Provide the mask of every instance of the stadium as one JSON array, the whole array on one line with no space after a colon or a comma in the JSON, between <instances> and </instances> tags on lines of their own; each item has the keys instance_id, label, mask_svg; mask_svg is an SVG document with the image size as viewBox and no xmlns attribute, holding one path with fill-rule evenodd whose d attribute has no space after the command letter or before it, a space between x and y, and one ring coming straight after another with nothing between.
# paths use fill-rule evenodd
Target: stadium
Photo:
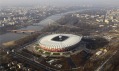
<instances>
[{"instance_id":1,"label":"stadium","mask_svg":"<svg viewBox=\"0 0 119 71\"><path fill-rule=\"evenodd\" d=\"M45 51L54 52L64 52L69 51L73 49L77 46L78 46L80 41L81 41L82 37L82 36L75 35L71 34L51 34L46 36L45 36L39 39L38 42L39 48L45 50Z\"/></svg>"}]
</instances>

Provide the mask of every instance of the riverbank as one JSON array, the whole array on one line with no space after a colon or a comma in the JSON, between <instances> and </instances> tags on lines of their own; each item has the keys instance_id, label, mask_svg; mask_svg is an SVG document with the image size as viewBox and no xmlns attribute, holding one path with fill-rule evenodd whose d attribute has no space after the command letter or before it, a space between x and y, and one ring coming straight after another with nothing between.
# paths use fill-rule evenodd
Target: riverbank
<instances>
[{"instance_id":1,"label":"riverbank","mask_svg":"<svg viewBox=\"0 0 119 71\"><path fill-rule=\"evenodd\" d=\"M5 48L13 49L14 48L19 47L32 42L38 39L36 38L42 33L34 33L34 34L23 37L20 39L12 41L7 42L2 44Z\"/></svg>"},{"instance_id":2,"label":"riverbank","mask_svg":"<svg viewBox=\"0 0 119 71\"><path fill-rule=\"evenodd\" d=\"M80 9L82 10L77 10L63 13L57 14L50 16L45 19L44 19L38 23L37 22L35 27L35 25L31 25L23 28L20 28L20 30L32 30L39 31L44 28L46 28L47 24L48 26L50 22L50 24L54 23L59 19L65 15L71 13L80 12L84 10L85 9ZM21 38L25 36L28 36L28 34L27 34L13 33L10 32L0 35L0 39L1 37L0 42L1 44L7 42L20 39ZM18 30L19 30L19 29L18 28Z\"/></svg>"}]
</instances>

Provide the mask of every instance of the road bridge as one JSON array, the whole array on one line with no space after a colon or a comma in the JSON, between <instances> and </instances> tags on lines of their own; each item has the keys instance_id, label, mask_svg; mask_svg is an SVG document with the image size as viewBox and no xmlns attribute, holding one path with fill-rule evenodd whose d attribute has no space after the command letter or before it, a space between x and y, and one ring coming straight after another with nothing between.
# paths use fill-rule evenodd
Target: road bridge
<instances>
[{"instance_id":1,"label":"road bridge","mask_svg":"<svg viewBox=\"0 0 119 71\"><path fill-rule=\"evenodd\" d=\"M6 31L17 33L33 33L37 31L32 30L8 30Z\"/></svg>"}]
</instances>

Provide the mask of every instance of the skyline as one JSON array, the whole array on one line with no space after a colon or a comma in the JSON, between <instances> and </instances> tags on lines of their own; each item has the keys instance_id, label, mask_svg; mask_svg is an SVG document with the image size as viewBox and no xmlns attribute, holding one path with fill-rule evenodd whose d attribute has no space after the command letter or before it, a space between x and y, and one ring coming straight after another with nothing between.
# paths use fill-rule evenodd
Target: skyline
<instances>
[{"instance_id":1,"label":"skyline","mask_svg":"<svg viewBox=\"0 0 119 71\"><path fill-rule=\"evenodd\" d=\"M87 4L96 6L97 4L97 6L106 5L108 6L109 5L119 6L119 0L8 0L10 1L6 0L0 0L0 6L10 6L23 5L27 5L25 6L30 5L48 5L61 6L68 6L81 5L87 5Z\"/></svg>"}]
</instances>

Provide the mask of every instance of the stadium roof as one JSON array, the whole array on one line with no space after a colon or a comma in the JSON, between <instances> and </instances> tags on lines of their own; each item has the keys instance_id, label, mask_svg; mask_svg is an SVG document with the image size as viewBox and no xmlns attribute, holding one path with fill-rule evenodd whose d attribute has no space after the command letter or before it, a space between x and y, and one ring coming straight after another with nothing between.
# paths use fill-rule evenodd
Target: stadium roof
<instances>
[{"instance_id":1,"label":"stadium roof","mask_svg":"<svg viewBox=\"0 0 119 71\"><path fill-rule=\"evenodd\" d=\"M48 35L44 37L39 40L39 44L42 46L50 48L50 49L55 48L61 48L64 49L62 48L67 48L76 44L80 42L82 38L82 36L79 36L71 34L50 34L52 35Z\"/></svg>"}]
</instances>

